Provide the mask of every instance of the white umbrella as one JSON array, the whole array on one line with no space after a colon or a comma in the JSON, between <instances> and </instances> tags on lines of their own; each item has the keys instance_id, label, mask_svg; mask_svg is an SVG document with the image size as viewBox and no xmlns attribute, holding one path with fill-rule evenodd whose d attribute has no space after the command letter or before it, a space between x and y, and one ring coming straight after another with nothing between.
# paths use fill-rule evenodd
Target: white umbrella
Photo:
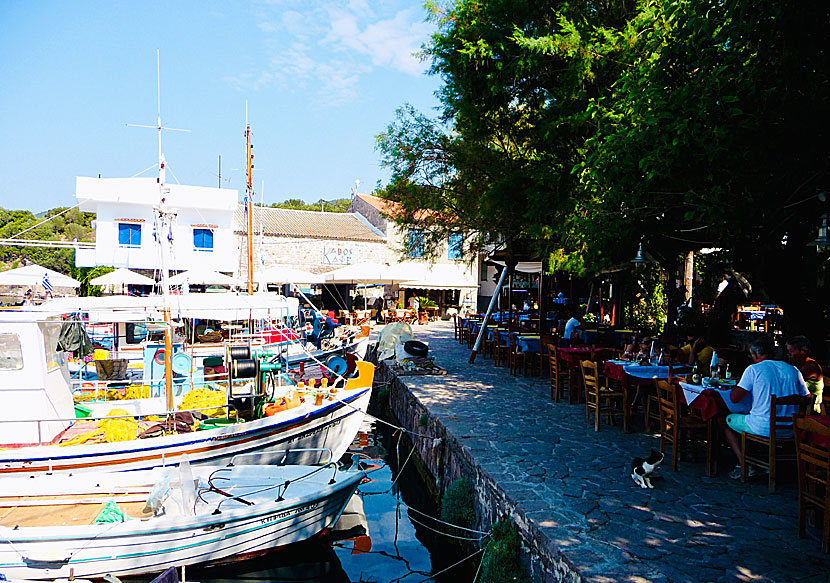
<instances>
[{"instance_id":1,"label":"white umbrella","mask_svg":"<svg viewBox=\"0 0 830 583\"><path fill-rule=\"evenodd\" d=\"M36 264L31 264L21 267L5 271L0 273L0 285L23 286L29 286L34 287L38 285L43 285L45 277L52 287L80 287L80 282L68 276Z\"/></svg>"},{"instance_id":2,"label":"white umbrella","mask_svg":"<svg viewBox=\"0 0 830 583\"><path fill-rule=\"evenodd\" d=\"M193 285L208 285L212 284L225 285L233 285L236 281L230 277L215 271L204 269L194 269L177 274L169 279L169 285L182 285L186 283Z\"/></svg>"},{"instance_id":3,"label":"white umbrella","mask_svg":"<svg viewBox=\"0 0 830 583\"><path fill-rule=\"evenodd\" d=\"M323 275L296 269L283 265L277 265L254 274L254 279L256 282L273 283L288 283L321 284L326 282Z\"/></svg>"},{"instance_id":4,"label":"white umbrella","mask_svg":"<svg viewBox=\"0 0 830 583\"><path fill-rule=\"evenodd\" d=\"M155 281L148 277L137 273L125 268L119 268L114 271L95 278L91 279L89 283L96 286L109 285L155 285Z\"/></svg>"}]
</instances>

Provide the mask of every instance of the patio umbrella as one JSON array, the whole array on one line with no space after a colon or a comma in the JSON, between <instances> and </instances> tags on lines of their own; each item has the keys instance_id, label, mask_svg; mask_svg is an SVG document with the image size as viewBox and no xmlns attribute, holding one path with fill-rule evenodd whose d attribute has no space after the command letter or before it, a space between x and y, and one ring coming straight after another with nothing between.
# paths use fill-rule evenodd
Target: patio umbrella
<instances>
[{"instance_id":1,"label":"patio umbrella","mask_svg":"<svg viewBox=\"0 0 830 583\"><path fill-rule=\"evenodd\" d=\"M271 283L292 283L296 284L300 283L309 284L322 284L326 282L325 277L321 274L316 274L309 272L292 268L285 265L278 265L258 272L254 274L254 280L258 282Z\"/></svg>"},{"instance_id":2,"label":"patio umbrella","mask_svg":"<svg viewBox=\"0 0 830 583\"><path fill-rule=\"evenodd\" d=\"M213 284L224 285L233 285L236 281L230 277L215 271L200 268L187 271L178 274L169 279L169 285L183 285L187 283L191 285L209 285Z\"/></svg>"},{"instance_id":3,"label":"patio umbrella","mask_svg":"<svg viewBox=\"0 0 830 583\"><path fill-rule=\"evenodd\" d=\"M92 279L89 283L96 286L107 285L155 285L155 281L151 278L137 273L125 268L119 268L114 271Z\"/></svg>"},{"instance_id":4,"label":"patio umbrella","mask_svg":"<svg viewBox=\"0 0 830 583\"><path fill-rule=\"evenodd\" d=\"M21 286L29 286L34 287L39 285L43 286L45 281L52 287L80 287L80 282L68 276L36 264L31 264L21 267L5 271L0 273L0 285Z\"/></svg>"}]
</instances>

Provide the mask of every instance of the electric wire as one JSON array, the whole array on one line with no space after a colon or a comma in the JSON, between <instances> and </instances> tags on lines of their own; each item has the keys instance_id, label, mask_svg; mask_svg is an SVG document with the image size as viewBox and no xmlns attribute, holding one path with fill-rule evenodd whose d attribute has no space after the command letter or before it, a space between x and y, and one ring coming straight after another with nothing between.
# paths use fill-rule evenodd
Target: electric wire
<instances>
[{"instance_id":1,"label":"electric wire","mask_svg":"<svg viewBox=\"0 0 830 583\"><path fill-rule=\"evenodd\" d=\"M78 207L81 203L77 203L77 204L49 217L38 223L8 238L9 239L13 239L18 237L23 234L30 231L43 224L68 212L73 209Z\"/></svg>"}]
</instances>

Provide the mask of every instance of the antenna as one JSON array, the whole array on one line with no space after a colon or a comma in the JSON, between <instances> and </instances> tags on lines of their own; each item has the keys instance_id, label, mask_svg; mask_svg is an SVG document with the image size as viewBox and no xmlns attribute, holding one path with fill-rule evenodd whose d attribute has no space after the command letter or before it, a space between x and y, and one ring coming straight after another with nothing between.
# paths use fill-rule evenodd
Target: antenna
<instances>
[{"instance_id":1,"label":"antenna","mask_svg":"<svg viewBox=\"0 0 830 583\"><path fill-rule=\"evenodd\" d=\"M156 126L137 124L125 124L130 127L137 127L157 129L158 133L158 157L159 177L158 182L163 185L165 182L165 162L162 150L162 130L187 132L191 131L187 129L183 129L166 127L162 125L160 101L160 58L159 49L157 49L157 122Z\"/></svg>"}]
</instances>

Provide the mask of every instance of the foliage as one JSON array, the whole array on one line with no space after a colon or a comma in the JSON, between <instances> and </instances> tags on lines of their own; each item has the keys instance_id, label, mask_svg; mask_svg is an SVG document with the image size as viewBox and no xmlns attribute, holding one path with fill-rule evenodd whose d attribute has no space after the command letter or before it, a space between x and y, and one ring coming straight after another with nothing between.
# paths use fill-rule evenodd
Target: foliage
<instances>
[{"instance_id":1,"label":"foliage","mask_svg":"<svg viewBox=\"0 0 830 583\"><path fill-rule=\"evenodd\" d=\"M466 478L461 478L453 482L448 486L441 499L441 520L451 524L465 528L472 528L475 522L474 495L472 482Z\"/></svg>"},{"instance_id":2,"label":"foliage","mask_svg":"<svg viewBox=\"0 0 830 583\"><path fill-rule=\"evenodd\" d=\"M75 240L89 242L94 241L94 231L90 226L95 214L82 212L75 208L67 211L66 207L59 207L46 212L42 218L38 218L28 211L0 209L0 238L13 238L36 240L67 241ZM20 266L23 262L36 263L42 266L65 274L69 274L74 264L74 250L65 248L33 247L22 247L5 245L0 247L0 268L6 269ZM42 221L50 216L55 218L38 225Z\"/></svg>"},{"instance_id":3,"label":"foliage","mask_svg":"<svg viewBox=\"0 0 830 583\"><path fill-rule=\"evenodd\" d=\"M378 140L384 163L392 170L393 179L382 195L401 203L400 224L423 228L427 248L444 241L453 228L467 232L465 252L488 242L505 246L509 254L519 241L528 240L560 269L587 275L629 259L638 242L671 273L680 267L676 258L686 251L710 247L725 247L738 268L808 326L810 313L828 312L830 295L819 291L825 263L806 243L813 239L822 207L816 194L830 187L830 164L827 153L830 125L816 122L830 118L830 81L824 48L830 3L762 0L752 3L740 1L642 0L638 2L527 0L462 0L429 4L430 16L440 27L422 53L442 80L440 117L432 121L406 105Z\"/></svg>"},{"instance_id":4,"label":"foliage","mask_svg":"<svg viewBox=\"0 0 830 583\"><path fill-rule=\"evenodd\" d=\"M438 304L433 300L427 297L423 296L417 298L420 308L437 307Z\"/></svg>"},{"instance_id":5,"label":"foliage","mask_svg":"<svg viewBox=\"0 0 830 583\"><path fill-rule=\"evenodd\" d=\"M110 272L114 271L113 267L98 266L93 268L85 267L71 267L71 275L81 283L77 294L82 297L89 296L102 296L102 286L90 285L89 281Z\"/></svg>"},{"instance_id":6,"label":"foliage","mask_svg":"<svg viewBox=\"0 0 830 583\"><path fill-rule=\"evenodd\" d=\"M652 264L647 266L635 276L635 288L631 300L625 308L626 325L651 331L655 335L661 334L666 324L668 301L665 278L665 274L659 267Z\"/></svg>"},{"instance_id":7,"label":"foliage","mask_svg":"<svg viewBox=\"0 0 830 583\"><path fill-rule=\"evenodd\" d=\"M297 198L291 198L278 203L271 203L270 208L276 208L311 211L318 211L346 213L352 201L348 198L344 198L320 201L313 203L309 203Z\"/></svg>"},{"instance_id":8,"label":"foliage","mask_svg":"<svg viewBox=\"0 0 830 583\"><path fill-rule=\"evenodd\" d=\"M480 583L526 583L530 581L525 568L520 561L521 542L513 524L506 519L502 519L493 526L490 539L486 546L480 570Z\"/></svg>"}]
</instances>

